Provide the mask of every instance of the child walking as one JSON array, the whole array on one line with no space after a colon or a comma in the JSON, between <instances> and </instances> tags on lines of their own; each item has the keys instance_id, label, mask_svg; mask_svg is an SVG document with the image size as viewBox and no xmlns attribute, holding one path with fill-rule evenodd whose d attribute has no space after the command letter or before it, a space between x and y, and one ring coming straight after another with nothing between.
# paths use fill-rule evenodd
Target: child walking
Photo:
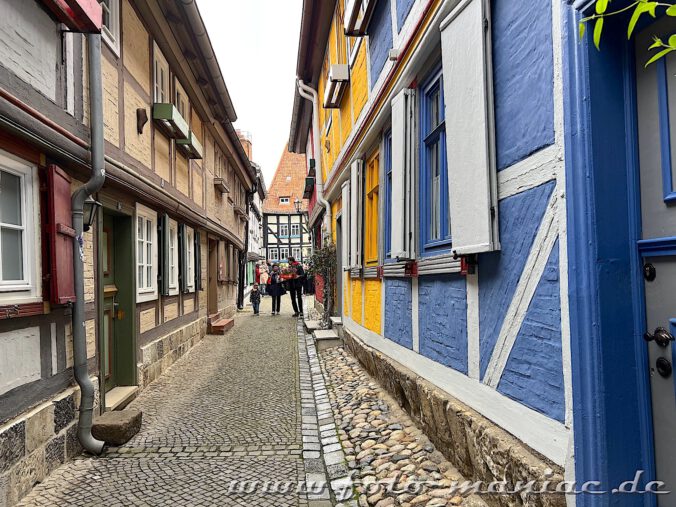
<instances>
[{"instance_id":1,"label":"child walking","mask_svg":"<svg viewBox=\"0 0 676 507\"><path fill-rule=\"evenodd\" d=\"M253 307L254 315L259 315L260 302L261 298L261 293L259 290L259 284L254 284L250 294L250 301Z\"/></svg>"}]
</instances>

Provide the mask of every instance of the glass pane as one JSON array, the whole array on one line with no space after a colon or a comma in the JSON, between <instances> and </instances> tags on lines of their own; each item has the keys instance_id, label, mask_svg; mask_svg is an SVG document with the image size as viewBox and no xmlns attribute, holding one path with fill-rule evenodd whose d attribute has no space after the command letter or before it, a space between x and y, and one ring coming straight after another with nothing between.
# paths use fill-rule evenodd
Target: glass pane
<instances>
[{"instance_id":1,"label":"glass pane","mask_svg":"<svg viewBox=\"0 0 676 507\"><path fill-rule=\"evenodd\" d=\"M430 230L429 239L435 240L440 238L440 233L441 183L439 163L439 145L436 143L429 147L430 163Z\"/></svg>"},{"instance_id":2,"label":"glass pane","mask_svg":"<svg viewBox=\"0 0 676 507\"><path fill-rule=\"evenodd\" d=\"M109 246L109 242L108 231L104 229L103 234L103 244L104 246L102 250L103 262L103 269L105 273L109 273L110 271L108 252Z\"/></svg>"},{"instance_id":3,"label":"glass pane","mask_svg":"<svg viewBox=\"0 0 676 507\"><path fill-rule=\"evenodd\" d=\"M430 130L433 130L439 123L439 91L437 90L431 94L429 98L430 104Z\"/></svg>"},{"instance_id":4,"label":"glass pane","mask_svg":"<svg viewBox=\"0 0 676 507\"><path fill-rule=\"evenodd\" d=\"M8 229L3 228L1 233L2 255L2 277L3 281L21 281L24 279L23 258L23 249L22 238L23 232L18 230Z\"/></svg>"},{"instance_id":5,"label":"glass pane","mask_svg":"<svg viewBox=\"0 0 676 507\"><path fill-rule=\"evenodd\" d=\"M138 271L137 275L138 281L137 279L138 287L142 288L145 286L144 283L144 271L143 267L140 263L138 266Z\"/></svg>"},{"instance_id":6,"label":"glass pane","mask_svg":"<svg viewBox=\"0 0 676 507\"><path fill-rule=\"evenodd\" d=\"M149 264L146 268L146 275L147 273L146 282L146 287L152 287L152 266L150 265Z\"/></svg>"},{"instance_id":7,"label":"glass pane","mask_svg":"<svg viewBox=\"0 0 676 507\"><path fill-rule=\"evenodd\" d=\"M2 171L0 171L0 222L5 224L22 225L21 220L22 209L21 198L21 177Z\"/></svg>"},{"instance_id":8,"label":"glass pane","mask_svg":"<svg viewBox=\"0 0 676 507\"><path fill-rule=\"evenodd\" d=\"M137 222L137 238L141 239L143 236L144 229L143 228L143 219L142 217L138 217Z\"/></svg>"}]
</instances>

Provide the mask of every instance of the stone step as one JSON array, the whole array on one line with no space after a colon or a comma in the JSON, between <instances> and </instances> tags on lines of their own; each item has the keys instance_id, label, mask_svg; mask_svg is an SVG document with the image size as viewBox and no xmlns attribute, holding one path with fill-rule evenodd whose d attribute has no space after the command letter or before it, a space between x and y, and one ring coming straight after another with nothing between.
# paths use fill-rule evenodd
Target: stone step
<instances>
[{"instance_id":1,"label":"stone step","mask_svg":"<svg viewBox=\"0 0 676 507\"><path fill-rule=\"evenodd\" d=\"M314 332L313 331L321 329L321 321L317 320L306 320L304 322L306 330L310 333Z\"/></svg>"},{"instance_id":2,"label":"stone step","mask_svg":"<svg viewBox=\"0 0 676 507\"><path fill-rule=\"evenodd\" d=\"M92 429L92 434L95 438L103 441L107 444L113 446L120 446L126 443L140 430L142 423L142 412L135 409L127 409L120 411L114 411L106 412L102 415L94 418Z\"/></svg>"},{"instance_id":3,"label":"stone step","mask_svg":"<svg viewBox=\"0 0 676 507\"><path fill-rule=\"evenodd\" d=\"M342 345L342 341L338 335L334 330L316 330L313 334L314 340L318 349L318 350L322 351L333 347L337 347Z\"/></svg>"},{"instance_id":4,"label":"stone step","mask_svg":"<svg viewBox=\"0 0 676 507\"><path fill-rule=\"evenodd\" d=\"M209 325L209 334L223 335L234 326L234 319L221 319L214 322Z\"/></svg>"}]
</instances>

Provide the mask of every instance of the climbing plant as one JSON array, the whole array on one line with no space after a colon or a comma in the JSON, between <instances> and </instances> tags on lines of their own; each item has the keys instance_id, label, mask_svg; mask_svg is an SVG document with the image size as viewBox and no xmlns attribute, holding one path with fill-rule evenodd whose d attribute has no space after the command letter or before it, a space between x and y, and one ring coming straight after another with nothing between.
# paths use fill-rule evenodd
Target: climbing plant
<instances>
[{"instance_id":1,"label":"climbing plant","mask_svg":"<svg viewBox=\"0 0 676 507\"><path fill-rule=\"evenodd\" d=\"M595 0L595 13L580 20L579 25L579 32L580 38L584 37L587 25L593 23L593 41L596 48L600 51L601 38L606 19L623 14L630 15L627 30L627 38L630 39L639 20L646 14L654 18L663 13L672 17L676 17L676 1L663 2L648 0L638 0L622 8L615 10L609 9L612 0ZM664 40L655 36L654 42L649 49L655 52L645 64L646 67L670 53L676 50L676 32Z\"/></svg>"},{"instance_id":2,"label":"climbing plant","mask_svg":"<svg viewBox=\"0 0 676 507\"><path fill-rule=\"evenodd\" d=\"M335 283L335 278L337 266L336 262L336 248L334 244L330 243L320 248L315 249L308 262L308 274L321 277L324 283L323 296L323 304L324 312L322 318L323 327L328 328L333 309L333 295Z\"/></svg>"}]
</instances>

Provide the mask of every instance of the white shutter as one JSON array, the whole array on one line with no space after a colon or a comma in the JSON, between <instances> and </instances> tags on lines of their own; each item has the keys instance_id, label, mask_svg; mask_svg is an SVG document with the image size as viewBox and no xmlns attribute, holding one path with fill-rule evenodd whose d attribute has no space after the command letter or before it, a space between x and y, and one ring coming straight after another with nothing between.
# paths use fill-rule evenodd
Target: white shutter
<instances>
[{"instance_id":1,"label":"white shutter","mask_svg":"<svg viewBox=\"0 0 676 507\"><path fill-rule=\"evenodd\" d=\"M484 252L499 249L497 222L497 179L494 157L494 148L492 80L488 0L463 0L441 24L442 54L450 208L453 251L460 255Z\"/></svg>"},{"instance_id":2,"label":"white shutter","mask_svg":"<svg viewBox=\"0 0 676 507\"><path fill-rule=\"evenodd\" d=\"M393 258L410 259L415 257L413 223L414 225L414 204L411 200L413 196L413 182L412 178L414 163L414 115L415 94L414 90L404 89L392 100L392 153L391 157L392 171L392 187L391 254Z\"/></svg>"},{"instance_id":3,"label":"white shutter","mask_svg":"<svg viewBox=\"0 0 676 507\"><path fill-rule=\"evenodd\" d=\"M342 186L342 201L341 236L341 241L342 243L341 248L342 264L344 270L350 267L350 233L351 229L350 212L351 203L350 198L350 181L345 181Z\"/></svg>"},{"instance_id":4,"label":"white shutter","mask_svg":"<svg viewBox=\"0 0 676 507\"><path fill-rule=\"evenodd\" d=\"M351 233L350 246L350 267L361 267L361 245L362 227L361 218L362 196L362 186L361 182L362 164L362 160L356 160L351 164L350 205L350 229Z\"/></svg>"}]
</instances>

